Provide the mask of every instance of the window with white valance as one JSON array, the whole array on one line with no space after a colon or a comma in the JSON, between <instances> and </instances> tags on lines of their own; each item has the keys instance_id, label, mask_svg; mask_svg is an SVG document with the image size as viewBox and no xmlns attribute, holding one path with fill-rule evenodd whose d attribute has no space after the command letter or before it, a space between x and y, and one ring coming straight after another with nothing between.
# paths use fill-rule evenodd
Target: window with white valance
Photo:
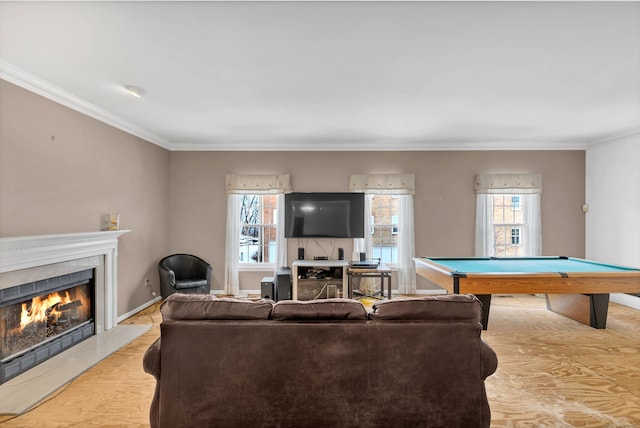
<instances>
[{"instance_id":1,"label":"window with white valance","mask_svg":"<svg viewBox=\"0 0 640 428\"><path fill-rule=\"evenodd\" d=\"M476 198L476 229L475 252L476 257L527 256L537 256L542 254L541 245L542 240L541 231L541 208L542 174L488 174L476 176L475 184Z\"/></svg>"},{"instance_id":2,"label":"window with white valance","mask_svg":"<svg viewBox=\"0 0 640 428\"><path fill-rule=\"evenodd\" d=\"M254 175L226 174L226 187L228 196L224 287L226 293L236 295L239 290L239 271L243 268L261 267L269 270L287 264L287 254L284 236L284 204L284 194L291 191L290 176L286 174Z\"/></svg>"},{"instance_id":3,"label":"window with white valance","mask_svg":"<svg viewBox=\"0 0 640 428\"><path fill-rule=\"evenodd\" d=\"M355 174L350 177L349 189L354 192L362 192L366 193L365 202L365 239L354 239L354 252L365 252L369 258L380 258L382 262L396 269L398 273L399 292L409 294L415 293L416 287L415 273L413 267L413 260L415 252L413 196L415 192L415 174Z\"/></svg>"}]
</instances>

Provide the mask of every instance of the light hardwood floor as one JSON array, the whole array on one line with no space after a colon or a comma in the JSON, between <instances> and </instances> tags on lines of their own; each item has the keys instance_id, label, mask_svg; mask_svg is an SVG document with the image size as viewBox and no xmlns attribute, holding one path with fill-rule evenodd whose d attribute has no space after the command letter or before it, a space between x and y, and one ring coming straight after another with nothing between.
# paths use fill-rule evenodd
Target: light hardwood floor
<instances>
[{"instance_id":1,"label":"light hardwood floor","mask_svg":"<svg viewBox=\"0 0 640 428\"><path fill-rule=\"evenodd\" d=\"M640 311L611 303L607 330L596 330L546 310L544 296L494 296L488 330L482 333L484 338L496 351L499 359L498 371L485 382L492 413L492 427L546 427L553 428L576 427L640 427ZM148 427L148 410L154 387L154 379L142 371L142 357L147 347L159 334L160 317L157 304L124 322L129 323L154 323L153 328L138 339L91 369L55 393L28 413L12 418L0 416L0 427Z\"/></svg>"}]
</instances>

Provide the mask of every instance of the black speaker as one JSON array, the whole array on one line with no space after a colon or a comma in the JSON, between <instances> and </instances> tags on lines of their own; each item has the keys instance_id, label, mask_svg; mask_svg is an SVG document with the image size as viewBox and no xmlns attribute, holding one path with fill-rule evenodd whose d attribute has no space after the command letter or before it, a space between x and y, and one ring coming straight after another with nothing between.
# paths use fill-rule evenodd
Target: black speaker
<instances>
[{"instance_id":1,"label":"black speaker","mask_svg":"<svg viewBox=\"0 0 640 428\"><path fill-rule=\"evenodd\" d=\"M261 281L261 297L265 299L270 299L275 301L276 297L274 291L274 277L263 277Z\"/></svg>"},{"instance_id":2,"label":"black speaker","mask_svg":"<svg viewBox=\"0 0 640 428\"><path fill-rule=\"evenodd\" d=\"M361 252L360 251L359 256L360 261L366 261L366 254L365 252Z\"/></svg>"},{"instance_id":3,"label":"black speaker","mask_svg":"<svg viewBox=\"0 0 640 428\"><path fill-rule=\"evenodd\" d=\"M304 248L300 247L298 249L298 259L300 260L304 260Z\"/></svg>"},{"instance_id":4,"label":"black speaker","mask_svg":"<svg viewBox=\"0 0 640 428\"><path fill-rule=\"evenodd\" d=\"M280 267L276 272L274 279L274 284L276 297L275 301L286 300L292 300L292 294L291 269L287 267Z\"/></svg>"},{"instance_id":5,"label":"black speaker","mask_svg":"<svg viewBox=\"0 0 640 428\"><path fill-rule=\"evenodd\" d=\"M342 248L338 248L338 259L340 260L344 260L344 249Z\"/></svg>"}]
</instances>

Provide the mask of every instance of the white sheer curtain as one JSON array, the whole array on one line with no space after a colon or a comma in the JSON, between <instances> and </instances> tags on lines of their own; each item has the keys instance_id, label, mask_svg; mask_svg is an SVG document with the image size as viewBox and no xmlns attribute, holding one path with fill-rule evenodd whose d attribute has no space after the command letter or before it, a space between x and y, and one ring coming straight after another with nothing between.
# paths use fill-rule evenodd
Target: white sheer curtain
<instances>
[{"instance_id":1,"label":"white sheer curtain","mask_svg":"<svg viewBox=\"0 0 640 428\"><path fill-rule=\"evenodd\" d=\"M415 294L416 290L416 279L414 266L415 248L414 219L414 214L413 195L401 195L397 197L400 199L398 247L398 276L399 292L407 294Z\"/></svg>"},{"instance_id":2,"label":"white sheer curtain","mask_svg":"<svg viewBox=\"0 0 640 428\"><path fill-rule=\"evenodd\" d=\"M284 197L284 192L277 195L278 212L277 210L277 234L276 243L277 249L276 264L276 268L281 267L288 266L287 247L285 236L285 220Z\"/></svg>"},{"instance_id":3,"label":"white sheer curtain","mask_svg":"<svg viewBox=\"0 0 640 428\"><path fill-rule=\"evenodd\" d=\"M225 294L237 295L239 291L239 272L238 268L239 258L240 208L242 198L242 194L228 194L227 209L227 217L225 267L224 290Z\"/></svg>"},{"instance_id":4,"label":"white sheer curtain","mask_svg":"<svg viewBox=\"0 0 640 428\"><path fill-rule=\"evenodd\" d=\"M494 255L494 239L493 216L493 195L486 193L478 193L476 197L476 217L475 240L475 257L490 257Z\"/></svg>"},{"instance_id":5,"label":"white sheer curtain","mask_svg":"<svg viewBox=\"0 0 640 428\"><path fill-rule=\"evenodd\" d=\"M398 239L398 263L396 267L398 272L398 289L399 293L413 294L416 290L416 282L414 266L415 249L413 196L415 192L415 174L355 174L350 177L350 191L365 192L365 239L354 239L354 252L365 252L372 255L371 226L370 220L371 214L371 200L374 194L384 194L397 196L399 200Z\"/></svg>"},{"instance_id":6,"label":"white sheer curtain","mask_svg":"<svg viewBox=\"0 0 640 428\"><path fill-rule=\"evenodd\" d=\"M291 191L290 176L286 174L254 175L227 174L226 179L226 186L228 195L226 241L225 270L224 287L225 293L235 295L239 293L239 259L240 219L240 211L243 194L277 194L278 209L277 214L277 236L276 241L277 251L276 266L287 266L287 248L284 236L284 194Z\"/></svg>"},{"instance_id":7,"label":"white sheer curtain","mask_svg":"<svg viewBox=\"0 0 640 428\"><path fill-rule=\"evenodd\" d=\"M524 214L524 220L527 225L526 232L525 251L528 256L537 256L542 255L542 244L541 209L541 194L528 194L526 195L522 195Z\"/></svg>"},{"instance_id":8,"label":"white sheer curtain","mask_svg":"<svg viewBox=\"0 0 640 428\"><path fill-rule=\"evenodd\" d=\"M495 256L493 218L493 196L497 194L516 194L521 196L523 211L523 220L526 226L524 239L525 255L530 256L537 256L542 254L541 244L542 240L541 209L542 174L489 174L476 176L475 188L476 194L476 210L475 257L488 257Z\"/></svg>"}]
</instances>

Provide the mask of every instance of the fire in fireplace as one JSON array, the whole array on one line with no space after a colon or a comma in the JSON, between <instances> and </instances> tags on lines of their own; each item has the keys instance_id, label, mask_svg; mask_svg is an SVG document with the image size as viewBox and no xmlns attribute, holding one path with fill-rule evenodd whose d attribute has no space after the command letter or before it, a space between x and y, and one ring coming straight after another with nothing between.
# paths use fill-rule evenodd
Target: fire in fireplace
<instances>
[{"instance_id":1,"label":"fire in fireplace","mask_svg":"<svg viewBox=\"0 0 640 428\"><path fill-rule=\"evenodd\" d=\"M93 278L92 270L19 286L28 290L39 289L38 294L16 298L8 302L0 303L0 384L94 334L93 309ZM16 294L25 294L26 290L17 289ZM42 290L54 287L46 292Z\"/></svg>"},{"instance_id":2,"label":"fire in fireplace","mask_svg":"<svg viewBox=\"0 0 640 428\"><path fill-rule=\"evenodd\" d=\"M4 359L12 355L31 348L35 345L65 332L91 319L91 303L88 284L82 284L63 291L54 292L44 296L33 297L29 302L17 303L0 308L0 336L3 340L0 344L0 359Z\"/></svg>"}]
</instances>

